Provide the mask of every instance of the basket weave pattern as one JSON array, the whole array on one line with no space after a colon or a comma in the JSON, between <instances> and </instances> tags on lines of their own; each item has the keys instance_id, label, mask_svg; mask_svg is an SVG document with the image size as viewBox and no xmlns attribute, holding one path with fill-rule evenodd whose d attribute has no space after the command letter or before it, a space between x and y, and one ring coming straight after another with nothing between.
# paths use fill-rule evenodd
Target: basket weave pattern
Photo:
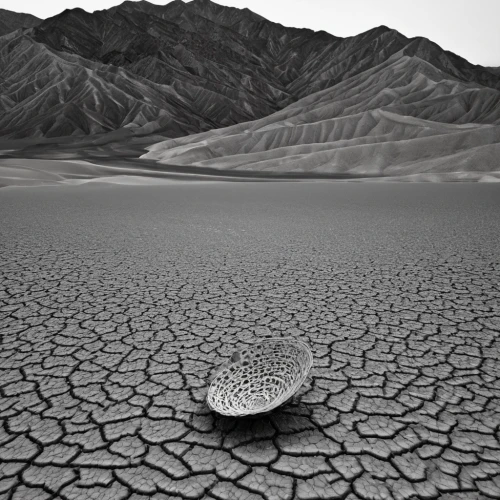
<instances>
[{"instance_id":1,"label":"basket weave pattern","mask_svg":"<svg viewBox=\"0 0 500 500\"><path fill-rule=\"evenodd\" d=\"M311 352L306 343L290 338L276 338L264 340L233 354L230 364L220 371L210 385L207 397L207 402L209 407L220 414L228 416L241 416L254 415L271 411L289 400L301 386L306 378L312 366L313 360Z\"/></svg>"}]
</instances>

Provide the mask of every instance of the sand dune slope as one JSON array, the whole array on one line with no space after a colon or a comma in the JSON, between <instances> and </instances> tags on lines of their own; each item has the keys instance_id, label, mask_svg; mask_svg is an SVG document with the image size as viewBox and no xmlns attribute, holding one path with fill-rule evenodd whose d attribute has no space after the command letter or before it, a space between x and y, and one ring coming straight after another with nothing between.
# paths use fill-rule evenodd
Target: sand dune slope
<instances>
[{"instance_id":1,"label":"sand dune slope","mask_svg":"<svg viewBox=\"0 0 500 500\"><path fill-rule=\"evenodd\" d=\"M410 56L402 50L380 65L303 99L279 112L260 120L184 138L170 140L151 146L144 158L180 165L191 165L223 169L389 175L427 172L484 171L500 171L500 91L477 84L458 81L417 56Z\"/></svg>"}]
</instances>

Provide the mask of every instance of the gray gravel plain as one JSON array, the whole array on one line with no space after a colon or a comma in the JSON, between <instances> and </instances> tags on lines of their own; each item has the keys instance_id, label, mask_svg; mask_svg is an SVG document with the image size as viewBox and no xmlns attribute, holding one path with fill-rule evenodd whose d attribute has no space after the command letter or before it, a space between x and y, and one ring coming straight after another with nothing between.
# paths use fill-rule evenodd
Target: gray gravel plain
<instances>
[{"instance_id":1,"label":"gray gravel plain","mask_svg":"<svg viewBox=\"0 0 500 500\"><path fill-rule=\"evenodd\" d=\"M223 500L424 499L466 500L500 498L500 185L491 184L360 184L316 182L307 183L183 183L154 187L95 185L72 187L7 188L0 190L0 322L2 346L0 352L0 499L130 500L219 499ZM210 413L204 402L209 375L240 346L267 336L298 336L308 341L315 355L312 376L292 403L269 416L254 420L222 418Z\"/></svg>"}]
</instances>

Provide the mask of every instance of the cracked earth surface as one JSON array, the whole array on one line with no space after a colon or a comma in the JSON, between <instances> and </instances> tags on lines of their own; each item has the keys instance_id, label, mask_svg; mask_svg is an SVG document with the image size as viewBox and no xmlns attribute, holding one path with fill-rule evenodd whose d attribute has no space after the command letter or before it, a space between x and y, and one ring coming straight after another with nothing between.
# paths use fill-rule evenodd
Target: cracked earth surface
<instances>
[{"instance_id":1,"label":"cracked earth surface","mask_svg":"<svg viewBox=\"0 0 500 500\"><path fill-rule=\"evenodd\" d=\"M217 499L225 500L406 499L500 499L500 272L498 244L499 187L472 185L352 185L313 183L309 184L194 184L165 187L103 187L8 189L0 191L1 228L0 303L2 342L0 357L0 499L130 500ZM315 358L311 376L291 404L266 417L249 421L212 415L204 402L210 373L239 347L267 335L299 337L309 342Z\"/></svg>"}]
</instances>

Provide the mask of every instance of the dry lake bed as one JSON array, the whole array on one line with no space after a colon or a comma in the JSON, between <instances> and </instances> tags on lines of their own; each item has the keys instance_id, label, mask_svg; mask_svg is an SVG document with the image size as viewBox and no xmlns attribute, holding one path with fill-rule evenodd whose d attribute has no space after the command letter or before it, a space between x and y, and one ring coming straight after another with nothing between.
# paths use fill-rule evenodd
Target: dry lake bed
<instances>
[{"instance_id":1,"label":"dry lake bed","mask_svg":"<svg viewBox=\"0 0 500 500\"><path fill-rule=\"evenodd\" d=\"M2 332L0 357L0 499L18 500L221 499L227 500L422 499L470 500L500 497L500 184L218 183L182 183L163 186L114 186L99 184L71 187L5 188L0 190L0 327ZM237 348L266 336L294 336L308 341L314 356L312 376L292 403L271 415L250 421L213 416L204 403L210 373Z\"/></svg>"}]
</instances>

